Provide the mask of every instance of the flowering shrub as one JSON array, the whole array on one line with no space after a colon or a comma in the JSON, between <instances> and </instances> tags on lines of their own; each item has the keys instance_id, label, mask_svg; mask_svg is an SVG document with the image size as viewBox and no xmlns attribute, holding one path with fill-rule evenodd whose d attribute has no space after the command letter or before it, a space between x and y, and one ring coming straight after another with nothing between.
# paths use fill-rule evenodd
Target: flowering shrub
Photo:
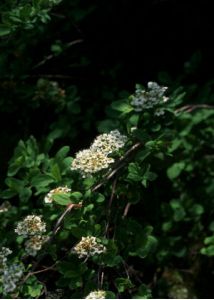
<instances>
[{"instance_id":1,"label":"flowering shrub","mask_svg":"<svg viewBox=\"0 0 214 300\"><path fill-rule=\"evenodd\" d=\"M78 151L73 157L68 156L70 149L66 146L62 147L52 159L47 152L40 153L36 140L32 137L26 142L20 141L9 164L8 175L5 181L7 188L1 191L1 199L12 199L1 204L1 220L3 228L9 232L8 236L2 238L1 263L1 291L4 296L11 297L51 298L53 296L73 298L99 299L121 297L150 298L154 292L145 274L151 266L158 265L162 270L159 275L158 285L164 284L168 296L176 299L179 290L185 298L191 296L191 291L185 282L180 272L170 270L169 259L171 255L184 260L190 250L182 239L191 239L192 247L197 247L198 254L213 255L212 246L203 249L203 238L202 227L209 226L212 231L212 223L203 223L204 206L196 192L189 191L187 184L198 177L194 173L205 170L193 158L201 152L203 147L210 147L209 141L210 135L209 127L214 113L213 109L187 106L181 107L184 91L174 90L165 97L166 88L150 82L146 90L138 85L134 94L127 98L113 102L110 109L109 118L98 125L105 132L98 135L87 149ZM171 198L165 199L165 191L160 185L159 176L161 172L165 178ZM199 125L203 124L201 144L197 144L197 138L192 129ZM203 189L207 199L212 195L209 175ZM189 230L182 236L176 236L178 226L188 226ZM204 158L208 172L212 173L208 158ZM19 203L19 211L13 203L14 200ZM113 130L108 129L113 125L117 123L117 127ZM15 256L8 262L8 255ZM157 114L157 109L161 110L162 114ZM205 244L212 243L206 239Z\"/></svg>"},{"instance_id":2,"label":"flowering shrub","mask_svg":"<svg viewBox=\"0 0 214 300\"><path fill-rule=\"evenodd\" d=\"M213 164L213 147L214 110L211 104L214 98L213 80L199 85L191 83L200 54L196 54L185 66L184 74L173 80L167 73L159 73L157 82L149 81L145 86L138 84L133 89L133 82L146 77L139 65L139 77L133 77L121 63L113 65L115 53L110 57L109 48L102 45L95 51L100 37L91 49L91 36L96 33L100 15L116 11L119 26L123 29L120 22L126 14L130 16L129 26L135 26L129 13L131 2L125 1L120 15L107 0L100 5L78 0L73 1L59 0L21 0L0 2L0 111L1 137L0 158L1 169L0 184L0 298L47 298L93 299L122 298L146 299L153 298L203 298L212 295L214 242L213 201L214 197ZM133 70L130 48L134 45L130 41L126 59L129 55L131 60L123 65L130 65L129 71ZM112 46L117 42L113 33ZM102 61L109 55L109 63ZM128 31L124 31L126 44ZM105 26L110 27L109 17ZM125 84L120 86L123 77Z\"/></svg>"}]
</instances>

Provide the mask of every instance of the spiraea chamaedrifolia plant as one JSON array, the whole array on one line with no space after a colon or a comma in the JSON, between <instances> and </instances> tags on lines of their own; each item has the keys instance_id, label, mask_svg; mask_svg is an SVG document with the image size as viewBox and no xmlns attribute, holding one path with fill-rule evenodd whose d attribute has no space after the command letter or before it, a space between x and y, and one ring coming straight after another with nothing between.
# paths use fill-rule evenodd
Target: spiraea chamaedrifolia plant
<instances>
[{"instance_id":1,"label":"spiraea chamaedrifolia plant","mask_svg":"<svg viewBox=\"0 0 214 300\"><path fill-rule=\"evenodd\" d=\"M149 82L146 88L137 84L135 93L127 98L113 102L107 109L107 119L99 123L98 127L100 134L84 149L80 149L73 157L68 156L70 148L64 145L53 158L46 152L40 152L39 145L32 136L27 142L20 141L10 161L6 181L7 189L3 190L0 195L6 202L2 203L0 218L7 235L2 234L1 267L1 293L6 297L45 298L83 298L94 299L127 297L132 298L152 298L155 294L174 297L178 294L188 298L189 290L184 281L176 264L173 271L165 268L173 264L173 256L184 260L189 255L188 250L181 247L182 239L192 239L193 243L204 254L210 253L208 240L208 248L203 248L203 236L201 228L207 226L212 230L212 223L203 224L202 216L205 208L198 200L193 203L193 199L197 199L197 195L189 194L188 182L194 179L196 172L203 172L203 167L195 162L194 155L199 155L204 145L208 148L213 146L207 144L207 140L211 135L209 118L214 114L212 106L181 106L185 92L181 89L170 91L154 82ZM9 290L6 284L5 273L16 260L19 271L15 278L11 277ZM202 143L196 147L197 138L192 129L200 123L204 126L200 132ZM212 193L209 175L204 186L208 200ZM163 173L168 175L167 187L161 187ZM187 226L188 233L179 230L179 226ZM7 262L7 257L10 253L11 261ZM156 291L160 285L161 292ZM158 275L160 280L156 284ZM182 174L188 178L183 179Z\"/></svg>"}]
</instances>

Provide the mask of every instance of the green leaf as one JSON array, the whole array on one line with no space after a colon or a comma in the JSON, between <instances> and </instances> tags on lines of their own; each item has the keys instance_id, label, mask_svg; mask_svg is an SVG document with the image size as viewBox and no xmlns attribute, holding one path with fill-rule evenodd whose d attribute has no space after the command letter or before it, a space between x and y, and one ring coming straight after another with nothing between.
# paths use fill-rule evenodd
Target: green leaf
<instances>
[{"instance_id":1,"label":"green leaf","mask_svg":"<svg viewBox=\"0 0 214 300\"><path fill-rule=\"evenodd\" d=\"M95 184L96 180L94 177L87 177L89 178L85 178L83 181L83 184L86 189L86 190L90 188Z\"/></svg>"},{"instance_id":2,"label":"green leaf","mask_svg":"<svg viewBox=\"0 0 214 300\"><path fill-rule=\"evenodd\" d=\"M40 295L43 288L43 285L38 283L39 284L35 284L31 286L27 286L27 292L28 296L32 297L33 298L38 298Z\"/></svg>"},{"instance_id":3,"label":"green leaf","mask_svg":"<svg viewBox=\"0 0 214 300\"><path fill-rule=\"evenodd\" d=\"M198 204L194 204L190 209L190 211L193 215L198 216L202 215L204 212L204 207L202 205Z\"/></svg>"},{"instance_id":4,"label":"green leaf","mask_svg":"<svg viewBox=\"0 0 214 300\"><path fill-rule=\"evenodd\" d=\"M84 214L88 212L91 212L93 210L94 206L94 204L90 204L86 206L85 206L83 210L83 212Z\"/></svg>"},{"instance_id":5,"label":"green leaf","mask_svg":"<svg viewBox=\"0 0 214 300\"><path fill-rule=\"evenodd\" d=\"M21 201L25 202L29 200L32 194L32 192L31 188L24 187L26 188L23 188L20 192L19 196Z\"/></svg>"},{"instance_id":6,"label":"green leaf","mask_svg":"<svg viewBox=\"0 0 214 300\"><path fill-rule=\"evenodd\" d=\"M57 268L62 275L63 273L63 277L66 278L71 278L74 280L75 278L79 279L81 275L87 271L87 267L86 264L82 263L76 256L73 256L69 258L69 261L64 261L59 263Z\"/></svg>"},{"instance_id":7,"label":"green leaf","mask_svg":"<svg viewBox=\"0 0 214 300\"><path fill-rule=\"evenodd\" d=\"M115 280L115 284L119 293L123 293L126 290L134 287L134 286L130 280L131 279L125 278L116 278Z\"/></svg>"},{"instance_id":8,"label":"green leaf","mask_svg":"<svg viewBox=\"0 0 214 300\"><path fill-rule=\"evenodd\" d=\"M62 177L61 176L59 165L56 163L55 164L54 163L52 167L51 165L51 170L50 170L53 177L56 181L61 181Z\"/></svg>"},{"instance_id":9,"label":"green leaf","mask_svg":"<svg viewBox=\"0 0 214 300\"><path fill-rule=\"evenodd\" d=\"M70 197L70 194L64 194L60 193L58 194L54 194L52 197L54 201L55 202L60 205L66 206L67 205L73 202L71 201Z\"/></svg>"},{"instance_id":10,"label":"green leaf","mask_svg":"<svg viewBox=\"0 0 214 300\"><path fill-rule=\"evenodd\" d=\"M126 114L132 111L133 111L133 107L127 102L129 101L122 100L118 100L120 101L116 101L111 104L111 107L115 110L123 113Z\"/></svg>"},{"instance_id":11,"label":"green leaf","mask_svg":"<svg viewBox=\"0 0 214 300\"><path fill-rule=\"evenodd\" d=\"M150 299L152 298L152 294L150 289L144 284L141 284L138 290L138 293L134 295L133 299Z\"/></svg>"},{"instance_id":12,"label":"green leaf","mask_svg":"<svg viewBox=\"0 0 214 300\"><path fill-rule=\"evenodd\" d=\"M211 257L214 256L214 245L211 245L209 246L205 248L205 247L200 250L200 253L207 256Z\"/></svg>"},{"instance_id":13,"label":"green leaf","mask_svg":"<svg viewBox=\"0 0 214 300\"><path fill-rule=\"evenodd\" d=\"M3 24L0 24L0 37L3 36L10 34L11 30L11 27L8 26Z\"/></svg>"},{"instance_id":14,"label":"green leaf","mask_svg":"<svg viewBox=\"0 0 214 300\"><path fill-rule=\"evenodd\" d=\"M207 237L205 238L204 243L205 245L214 244L214 234L213 236Z\"/></svg>"},{"instance_id":15,"label":"green leaf","mask_svg":"<svg viewBox=\"0 0 214 300\"><path fill-rule=\"evenodd\" d=\"M152 228L151 226L147 226L142 232L138 232L135 237L135 239L133 245L133 250L129 252L129 255L134 256L138 256L142 258L144 258L154 251L156 249L157 243L158 242L156 238L150 234L152 230Z\"/></svg>"},{"instance_id":16,"label":"green leaf","mask_svg":"<svg viewBox=\"0 0 214 300\"><path fill-rule=\"evenodd\" d=\"M43 287L43 285L38 282L37 278L34 276L30 276L27 281L26 283L27 284L23 286L23 291L25 296L28 296L25 298L39 298L39 297L41 294Z\"/></svg>"},{"instance_id":17,"label":"green leaf","mask_svg":"<svg viewBox=\"0 0 214 300\"><path fill-rule=\"evenodd\" d=\"M106 294L105 299L116 299L116 295L112 292L110 291L106 291Z\"/></svg>"},{"instance_id":18,"label":"green leaf","mask_svg":"<svg viewBox=\"0 0 214 300\"><path fill-rule=\"evenodd\" d=\"M116 120L110 120L109 119L99 122L98 127L98 131L101 133L105 133L103 132L107 133L111 131L112 130L113 130L119 126L119 122Z\"/></svg>"},{"instance_id":19,"label":"green leaf","mask_svg":"<svg viewBox=\"0 0 214 300\"><path fill-rule=\"evenodd\" d=\"M21 191L25 184L25 182L21 180L14 178L6 178L5 182L8 187L13 191L16 191L18 193Z\"/></svg>"},{"instance_id":20,"label":"green leaf","mask_svg":"<svg viewBox=\"0 0 214 300\"><path fill-rule=\"evenodd\" d=\"M70 147L69 146L65 146L61 148L56 154L56 158L61 160L65 158L67 155L70 149Z\"/></svg>"},{"instance_id":21,"label":"green leaf","mask_svg":"<svg viewBox=\"0 0 214 300\"><path fill-rule=\"evenodd\" d=\"M142 162L151 154L151 150L147 149L146 149L139 151L136 155L136 160L140 162Z\"/></svg>"},{"instance_id":22,"label":"green leaf","mask_svg":"<svg viewBox=\"0 0 214 300\"><path fill-rule=\"evenodd\" d=\"M130 163L128 167L128 173L129 171L127 178L128 179L135 182L138 182L142 180L144 172L143 171L137 163Z\"/></svg>"},{"instance_id":23,"label":"green leaf","mask_svg":"<svg viewBox=\"0 0 214 300\"><path fill-rule=\"evenodd\" d=\"M8 190L5 190L1 192L0 193L0 197L3 199L8 199L13 198L16 194L17 196L17 192L10 189L6 189Z\"/></svg>"},{"instance_id":24,"label":"green leaf","mask_svg":"<svg viewBox=\"0 0 214 300\"><path fill-rule=\"evenodd\" d=\"M172 166L167 169L167 176L170 177L168 178L172 180L178 177L184 169L185 168L185 164L182 160L182 162L178 162L173 164Z\"/></svg>"},{"instance_id":25,"label":"green leaf","mask_svg":"<svg viewBox=\"0 0 214 300\"><path fill-rule=\"evenodd\" d=\"M63 163L65 167L66 168L70 168L73 158L71 157L67 157L63 159Z\"/></svg>"},{"instance_id":26,"label":"green leaf","mask_svg":"<svg viewBox=\"0 0 214 300\"><path fill-rule=\"evenodd\" d=\"M174 214L173 215L173 219L177 222L182 221L186 215L186 213L180 201L175 199L174 199L170 201L170 205L173 210Z\"/></svg>"},{"instance_id":27,"label":"green leaf","mask_svg":"<svg viewBox=\"0 0 214 300\"><path fill-rule=\"evenodd\" d=\"M37 188L49 186L50 184L54 182L53 178L51 176L43 174L41 174L34 176L31 180L31 185Z\"/></svg>"},{"instance_id":28,"label":"green leaf","mask_svg":"<svg viewBox=\"0 0 214 300\"><path fill-rule=\"evenodd\" d=\"M96 195L96 200L94 200L98 203L101 203L105 201L105 196L100 193L98 193L97 197Z\"/></svg>"},{"instance_id":29,"label":"green leaf","mask_svg":"<svg viewBox=\"0 0 214 300\"><path fill-rule=\"evenodd\" d=\"M83 195L81 194L83 193L77 192L72 192L70 195L71 199L73 200L77 200L79 202Z\"/></svg>"}]
</instances>

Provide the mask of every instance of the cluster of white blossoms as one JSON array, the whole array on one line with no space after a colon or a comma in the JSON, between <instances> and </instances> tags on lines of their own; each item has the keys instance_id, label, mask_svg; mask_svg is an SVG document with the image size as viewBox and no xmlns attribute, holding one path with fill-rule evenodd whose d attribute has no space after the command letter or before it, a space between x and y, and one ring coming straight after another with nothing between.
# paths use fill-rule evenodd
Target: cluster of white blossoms
<instances>
[{"instance_id":1,"label":"cluster of white blossoms","mask_svg":"<svg viewBox=\"0 0 214 300\"><path fill-rule=\"evenodd\" d=\"M7 256L11 254L12 252L9 248L3 247L2 248L0 252L0 272L2 272L3 271L5 266L6 266L7 262Z\"/></svg>"},{"instance_id":2,"label":"cluster of white blossoms","mask_svg":"<svg viewBox=\"0 0 214 300\"><path fill-rule=\"evenodd\" d=\"M106 247L97 241L97 238L92 236L88 236L86 237L82 237L81 241L73 248L73 252L77 254L79 258L87 258L92 256L106 252Z\"/></svg>"},{"instance_id":3,"label":"cluster of white blossoms","mask_svg":"<svg viewBox=\"0 0 214 300\"><path fill-rule=\"evenodd\" d=\"M11 254L13 252L9 249L4 247L3 246L0 252L0 282L2 283L3 293L4 294L6 294L14 291L15 290L20 279L23 275L24 269L23 265L21 264L14 263L10 264L8 262L7 256Z\"/></svg>"},{"instance_id":4,"label":"cluster of white blossoms","mask_svg":"<svg viewBox=\"0 0 214 300\"><path fill-rule=\"evenodd\" d=\"M71 189L66 186L67 187L60 187L53 189L45 196L44 201L45 203L49 204L53 202L53 195L62 194L66 194L71 192Z\"/></svg>"},{"instance_id":5,"label":"cluster of white blossoms","mask_svg":"<svg viewBox=\"0 0 214 300\"><path fill-rule=\"evenodd\" d=\"M32 236L40 234L46 232L46 224L42 221L40 216L32 215L28 215L24 220L19 222L15 230L15 231L18 235L22 235L24 237Z\"/></svg>"},{"instance_id":6,"label":"cluster of white blossoms","mask_svg":"<svg viewBox=\"0 0 214 300\"><path fill-rule=\"evenodd\" d=\"M76 156L71 165L71 170L75 170L80 172L83 177L89 176L100 171L109 167L115 160L108 155L113 152L118 150L124 146L127 140L126 136L121 134L118 130L114 130L109 133L105 133L100 135L96 137L90 148L77 152Z\"/></svg>"},{"instance_id":7,"label":"cluster of white blossoms","mask_svg":"<svg viewBox=\"0 0 214 300\"><path fill-rule=\"evenodd\" d=\"M127 141L127 136L123 135L117 130L114 130L109 133L105 133L100 135L96 137L92 145L91 144L91 149L95 151L100 151L106 155L110 154L115 151L123 147Z\"/></svg>"},{"instance_id":8,"label":"cluster of white blossoms","mask_svg":"<svg viewBox=\"0 0 214 300\"><path fill-rule=\"evenodd\" d=\"M97 291L93 291L88 294L88 296L84 299L105 299L106 295L106 291L102 290L95 290Z\"/></svg>"},{"instance_id":9,"label":"cluster of white blossoms","mask_svg":"<svg viewBox=\"0 0 214 300\"><path fill-rule=\"evenodd\" d=\"M164 96L165 92L169 88L160 86L155 82L148 82L147 87L147 91L142 89L141 87L137 86L135 93L135 94L130 96L131 100L131 104L136 112L141 112L141 111L150 109L155 108L163 104L163 103L168 101L168 97ZM163 114L164 114L164 110L160 108L155 111L155 115L159 116Z\"/></svg>"},{"instance_id":10,"label":"cluster of white blossoms","mask_svg":"<svg viewBox=\"0 0 214 300\"><path fill-rule=\"evenodd\" d=\"M57 289L54 291L48 291L46 295L46 299L59 299L63 297L63 290L61 289Z\"/></svg>"},{"instance_id":11,"label":"cluster of white blossoms","mask_svg":"<svg viewBox=\"0 0 214 300\"><path fill-rule=\"evenodd\" d=\"M110 164L114 162L114 159L107 156L100 151L94 151L90 149L87 149L80 151L76 154L76 158L74 159L72 163L71 170L75 170L79 171L82 175L84 177L93 174L109 167Z\"/></svg>"},{"instance_id":12,"label":"cluster of white blossoms","mask_svg":"<svg viewBox=\"0 0 214 300\"><path fill-rule=\"evenodd\" d=\"M47 241L47 237L46 236L36 235L37 236L33 236L28 240L26 241L25 245L25 249L28 254L32 256L35 256L40 249L41 249L43 244Z\"/></svg>"},{"instance_id":13,"label":"cluster of white blossoms","mask_svg":"<svg viewBox=\"0 0 214 300\"><path fill-rule=\"evenodd\" d=\"M27 215L29 216L25 217L23 221L20 221L15 229L15 232L19 235L23 236L25 238L30 238L26 241L25 246L25 248L26 252L30 255L35 256L38 250L39 251L40 250L43 244L47 239L48 238L42 234L46 232L46 226L45 222L42 221L40 216L32 215Z\"/></svg>"}]
</instances>

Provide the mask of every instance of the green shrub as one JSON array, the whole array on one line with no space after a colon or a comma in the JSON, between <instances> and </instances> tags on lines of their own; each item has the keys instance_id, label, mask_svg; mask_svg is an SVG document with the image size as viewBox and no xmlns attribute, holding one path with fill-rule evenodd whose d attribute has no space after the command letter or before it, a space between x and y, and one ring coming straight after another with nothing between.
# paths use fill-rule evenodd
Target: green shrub
<instances>
[{"instance_id":1,"label":"green shrub","mask_svg":"<svg viewBox=\"0 0 214 300\"><path fill-rule=\"evenodd\" d=\"M6 201L1 205L2 246L12 249L12 253L8 258L3 247L1 254L1 288L4 296L34 298L52 294L68 298L99 297L118 297L150 298L154 295L146 272L151 265L159 272L159 284L166 286L166 294L171 296L177 285L190 296L192 290L184 281L175 262L174 268L178 271L178 278L166 269L176 257L180 260L183 268L191 268L192 261L186 262L186 258L194 251L209 256L213 255L212 237L204 237L205 233L212 229L213 173L210 162L213 157L204 153L211 153L213 145L211 143L214 110L197 106L180 107L184 91L175 90L165 96L166 89L154 83L149 83L147 88L137 85L135 93L129 97L112 103L107 112L108 119L101 122L98 127L102 133L88 145L87 149L79 151L74 157L70 156L70 146L63 146L52 158L48 152L51 147L43 147L32 136L26 141L19 142L10 161L5 182L7 188L1 191L0 197ZM15 279L8 270L18 268L17 275ZM153 291L160 296L164 289L162 286L159 292ZM47 136L46 143L52 144ZM167 280L166 271L170 274Z\"/></svg>"}]
</instances>

